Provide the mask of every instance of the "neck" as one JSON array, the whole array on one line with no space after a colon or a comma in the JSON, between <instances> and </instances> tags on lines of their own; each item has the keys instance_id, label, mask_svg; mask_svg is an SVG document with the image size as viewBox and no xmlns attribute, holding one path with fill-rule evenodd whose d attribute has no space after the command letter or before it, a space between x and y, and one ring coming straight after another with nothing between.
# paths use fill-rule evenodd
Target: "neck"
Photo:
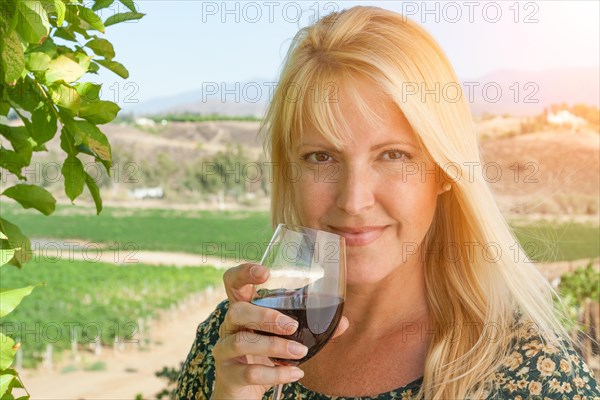
<instances>
[{"instance_id":1,"label":"neck","mask_svg":"<svg viewBox=\"0 0 600 400\"><path fill-rule=\"evenodd\" d=\"M367 284L349 285L347 289L344 314L350 321L350 328L355 334L359 334L363 337L370 337L375 339L397 333L401 329L407 332L416 332L425 329L428 323L428 310L424 278L423 263L418 260L411 260L380 281Z\"/></svg>"}]
</instances>

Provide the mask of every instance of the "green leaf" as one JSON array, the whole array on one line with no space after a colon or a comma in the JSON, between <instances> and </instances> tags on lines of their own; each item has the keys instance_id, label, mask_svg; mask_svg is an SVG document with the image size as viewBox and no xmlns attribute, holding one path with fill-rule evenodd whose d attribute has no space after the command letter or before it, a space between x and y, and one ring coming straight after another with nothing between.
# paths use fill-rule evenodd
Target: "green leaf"
<instances>
[{"instance_id":1,"label":"green leaf","mask_svg":"<svg viewBox=\"0 0 600 400\"><path fill-rule=\"evenodd\" d=\"M16 29L20 36L25 42L32 43L41 43L44 38L49 34L50 26L47 13L39 1L22 0L18 2L18 11L20 15L20 20L16 27Z\"/></svg>"},{"instance_id":2,"label":"green leaf","mask_svg":"<svg viewBox=\"0 0 600 400\"><path fill-rule=\"evenodd\" d=\"M118 105L112 102L108 101L98 101L96 102L82 105L80 109L79 116L85 119L94 124L105 124L115 119L118 113L121 109Z\"/></svg>"},{"instance_id":3,"label":"green leaf","mask_svg":"<svg viewBox=\"0 0 600 400\"><path fill-rule=\"evenodd\" d=\"M39 285L34 285L16 289L0 289L0 318L4 317L15 309L21 302L23 298L31 293L34 288ZM4 369L8 368L8 366L1 368Z\"/></svg>"},{"instance_id":4,"label":"green leaf","mask_svg":"<svg viewBox=\"0 0 600 400\"><path fill-rule=\"evenodd\" d=\"M81 103L81 98L79 94L75 89L69 86L61 84L50 88L50 92L51 98L53 102L61 107L70 111L74 116L78 114Z\"/></svg>"},{"instance_id":5,"label":"green leaf","mask_svg":"<svg viewBox=\"0 0 600 400\"><path fill-rule=\"evenodd\" d=\"M68 130L63 128L60 134L60 145L61 149L65 151L68 155L76 155L77 153L73 142L74 140Z\"/></svg>"},{"instance_id":6,"label":"green leaf","mask_svg":"<svg viewBox=\"0 0 600 400\"><path fill-rule=\"evenodd\" d=\"M60 27L63 23L65 18L66 12L66 6L63 2L62 0L54 0L55 9L57 16L57 22L56 20L57 27Z\"/></svg>"},{"instance_id":7,"label":"green leaf","mask_svg":"<svg viewBox=\"0 0 600 400\"><path fill-rule=\"evenodd\" d=\"M45 76L47 83L52 83L58 81L62 81L66 83L70 83L79 79L86 71L80 64L65 56L65 55L61 55L51 61L46 72Z\"/></svg>"},{"instance_id":8,"label":"green leaf","mask_svg":"<svg viewBox=\"0 0 600 400\"><path fill-rule=\"evenodd\" d=\"M113 15L106 19L105 23L104 21L104 26L108 27L108 26L112 25L126 21L135 20L141 19L145 14L136 12L126 12L124 13L120 13Z\"/></svg>"},{"instance_id":9,"label":"green leaf","mask_svg":"<svg viewBox=\"0 0 600 400\"><path fill-rule=\"evenodd\" d=\"M27 68L31 71L38 72L42 72L47 70L51 61L51 57L43 52L32 52L27 54L25 59Z\"/></svg>"},{"instance_id":10,"label":"green leaf","mask_svg":"<svg viewBox=\"0 0 600 400\"><path fill-rule=\"evenodd\" d=\"M129 78L129 73L125 67L121 64L119 62L108 60L96 60L94 61L101 65L110 70L119 76L125 79Z\"/></svg>"},{"instance_id":11,"label":"green leaf","mask_svg":"<svg viewBox=\"0 0 600 400\"><path fill-rule=\"evenodd\" d=\"M42 100L46 98L41 94L39 88L28 78L18 80L15 86L10 86L6 88L6 92L8 95L12 107L17 108L21 108L29 112L33 112L39 105Z\"/></svg>"},{"instance_id":12,"label":"green leaf","mask_svg":"<svg viewBox=\"0 0 600 400\"><path fill-rule=\"evenodd\" d=\"M1 60L3 73L2 77L5 82L12 84L20 78L25 68L24 52L22 44L17 33L14 31L7 35L3 35L2 42Z\"/></svg>"},{"instance_id":13,"label":"green leaf","mask_svg":"<svg viewBox=\"0 0 600 400\"><path fill-rule=\"evenodd\" d=\"M97 212L98 216L102 210L102 201L98 187L96 183L92 177L86 172L86 184L94 200Z\"/></svg>"},{"instance_id":14,"label":"green leaf","mask_svg":"<svg viewBox=\"0 0 600 400\"><path fill-rule=\"evenodd\" d=\"M32 146L29 140L30 135L28 130L26 126L13 127L9 127L4 125L0 125L0 133L7 138L10 142L12 146L14 151L17 152L26 165L29 165L32 155Z\"/></svg>"},{"instance_id":15,"label":"green leaf","mask_svg":"<svg viewBox=\"0 0 600 400\"><path fill-rule=\"evenodd\" d=\"M97 63L93 62L91 62L90 65L88 72L89 73L97 74L98 70L99 72L99 67Z\"/></svg>"},{"instance_id":16,"label":"green leaf","mask_svg":"<svg viewBox=\"0 0 600 400\"><path fill-rule=\"evenodd\" d=\"M96 84L89 82L77 82L73 86L80 96L83 104L88 103L98 102L100 99L100 93L102 85L100 84Z\"/></svg>"},{"instance_id":17,"label":"green leaf","mask_svg":"<svg viewBox=\"0 0 600 400\"><path fill-rule=\"evenodd\" d=\"M55 58L57 54L57 47L52 38L53 37L49 37L40 45L30 49L31 52L42 52L46 54L51 58Z\"/></svg>"},{"instance_id":18,"label":"green leaf","mask_svg":"<svg viewBox=\"0 0 600 400\"><path fill-rule=\"evenodd\" d=\"M0 249L0 267L5 265L13 258L15 253L15 249Z\"/></svg>"},{"instance_id":19,"label":"green leaf","mask_svg":"<svg viewBox=\"0 0 600 400\"><path fill-rule=\"evenodd\" d=\"M112 44L108 40L99 38L96 38L86 43L85 47L86 46L92 50L97 55L103 57L108 60L112 60L115 56L115 52Z\"/></svg>"},{"instance_id":20,"label":"green leaf","mask_svg":"<svg viewBox=\"0 0 600 400\"><path fill-rule=\"evenodd\" d=\"M83 166L80 160L70 153L63 164L61 172L65 179L65 192L71 201L73 202L83 191L85 180L85 174Z\"/></svg>"},{"instance_id":21,"label":"green leaf","mask_svg":"<svg viewBox=\"0 0 600 400\"><path fill-rule=\"evenodd\" d=\"M133 0L120 0L121 3L125 6L131 11L135 13L137 11Z\"/></svg>"},{"instance_id":22,"label":"green leaf","mask_svg":"<svg viewBox=\"0 0 600 400\"><path fill-rule=\"evenodd\" d=\"M8 29L3 32L9 33L15 30L19 20L20 14L17 9L17 2L0 2L3 7L3 19L5 18L8 23L9 19L11 23L5 24L8 25Z\"/></svg>"},{"instance_id":23,"label":"green leaf","mask_svg":"<svg viewBox=\"0 0 600 400\"><path fill-rule=\"evenodd\" d=\"M0 267L4 266L5 265L13 258L15 253L18 248L16 249L6 249L2 248L1 250L0 248ZM0 232L0 239L3 240L8 240L8 238L4 233ZM0 367L0 371L1 370L5 368Z\"/></svg>"},{"instance_id":24,"label":"green leaf","mask_svg":"<svg viewBox=\"0 0 600 400\"><path fill-rule=\"evenodd\" d=\"M100 159L97 157L96 156L95 161L100 163L104 166L108 176L111 176L111 172L110 170L112 163L108 161Z\"/></svg>"},{"instance_id":25,"label":"green leaf","mask_svg":"<svg viewBox=\"0 0 600 400\"><path fill-rule=\"evenodd\" d=\"M57 37L70 41L77 42L77 39L74 33L70 31L70 30L63 27L60 27L55 31L54 36Z\"/></svg>"},{"instance_id":26,"label":"green leaf","mask_svg":"<svg viewBox=\"0 0 600 400\"><path fill-rule=\"evenodd\" d=\"M15 253L14 257L10 261L9 263L18 267L18 268L22 268L24 263L26 263L31 257L31 245L30 241L21 231L17 226L4 219L0 218L0 229L9 239L0 241L0 248L5 249L18 249Z\"/></svg>"},{"instance_id":27,"label":"green leaf","mask_svg":"<svg viewBox=\"0 0 600 400\"><path fill-rule=\"evenodd\" d=\"M0 371L9 368L13 362L15 355L17 351L17 347L15 347L15 343L13 339L0 333ZM2 292L0 290L0 299L4 300L2 296ZM0 313L2 310L3 306L0 306Z\"/></svg>"},{"instance_id":28,"label":"green leaf","mask_svg":"<svg viewBox=\"0 0 600 400\"><path fill-rule=\"evenodd\" d=\"M70 57L75 61L83 68L87 71L89 67L91 60L94 56L92 55L87 55L82 48L80 50L75 53L74 52L74 57Z\"/></svg>"},{"instance_id":29,"label":"green leaf","mask_svg":"<svg viewBox=\"0 0 600 400\"><path fill-rule=\"evenodd\" d=\"M0 101L0 116L7 116L10 110L10 105L8 102Z\"/></svg>"},{"instance_id":30,"label":"green leaf","mask_svg":"<svg viewBox=\"0 0 600 400\"><path fill-rule=\"evenodd\" d=\"M91 28L88 23L76 17L77 23L80 25L69 25L69 29L71 32L80 34L84 39L88 40L92 38L92 35L87 32L91 29Z\"/></svg>"},{"instance_id":31,"label":"green leaf","mask_svg":"<svg viewBox=\"0 0 600 400\"><path fill-rule=\"evenodd\" d=\"M112 5L114 1L115 0L95 0L93 7L92 5L92 10L96 11L102 9L106 8Z\"/></svg>"},{"instance_id":32,"label":"green leaf","mask_svg":"<svg viewBox=\"0 0 600 400\"><path fill-rule=\"evenodd\" d=\"M9 374L5 374L3 373L0 377L0 396L4 396L8 390L9 386L15 378L15 376Z\"/></svg>"},{"instance_id":33,"label":"green leaf","mask_svg":"<svg viewBox=\"0 0 600 400\"><path fill-rule=\"evenodd\" d=\"M31 46L28 50L28 52L39 52L43 53L47 55L52 59L56 57L57 53L57 47L52 38L53 37L48 37L41 45L31 48Z\"/></svg>"},{"instance_id":34,"label":"green leaf","mask_svg":"<svg viewBox=\"0 0 600 400\"><path fill-rule=\"evenodd\" d=\"M5 190L2 194L3 195L13 199L23 206L26 209L33 208L39 211L45 215L49 215L53 213L55 209L56 201L52 195L45 189L36 185L18 184Z\"/></svg>"},{"instance_id":35,"label":"green leaf","mask_svg":"<svg viewBox=\"0 0 600 400\"><path fill-rule=\"evenodd\" d=\"M53 107L50 105L45 105L35 110L32 114L32 135L37 144L39 145L47 142L53 138L57 130L57 120L55 114L47 107Z\"/></svg>"},{"instance_id":36,"label":"green leaf","mask_svg":"<svg viewBox=\"0 0 600 400\"><path fill-rule=\"evenodd\" d=\"M16 175L19 179L24 180L25 178L21 173L22 168L29 164L23 160L21 155L13 151L0 146L0 167L1 167Z\"/></svg>"},{"instance_id":37,"label":"green leaf","mask_svg":"<svg viewBox=\"0 0 600 400\"><path fill-rule=\"evenodd\" d=\"M79 15L81 19L89 24L93 28L103 33L105 32L105 26L99 16L95 14L94 10L81 6L76 6L79 11Z\"/></svg>"},{"instance_id":38,"label":"green leaf","mask_svg":"<svg viewBox=\"0 0 600 400\"><path fill-rule=\"evenodd\" d=\"M111 162L111 148L107 138L95 125L87 121L74 121L74 124L67 127L69 131L75 139L75 145L82 143L91 149L98 158Z\"/></svg>"},{"instance_id":39,"label":"green leaf","mask_svg":"<svg viewBox=\"0 0 600 400\"><path fill-rule=\"evenodd\" d=\"M15 389L21 388L25 389L20 379L18 374L15 369L11 368L7 368L0 373L4 376L12 376L15 378L9 382L7 389L5 394L0 397L0 400L30 400L30 395L28 394L19 397L15 399L15 398L11 392ZM21 343L19 343L15 349L19 347Z\"/></svg>"}]
</instances>

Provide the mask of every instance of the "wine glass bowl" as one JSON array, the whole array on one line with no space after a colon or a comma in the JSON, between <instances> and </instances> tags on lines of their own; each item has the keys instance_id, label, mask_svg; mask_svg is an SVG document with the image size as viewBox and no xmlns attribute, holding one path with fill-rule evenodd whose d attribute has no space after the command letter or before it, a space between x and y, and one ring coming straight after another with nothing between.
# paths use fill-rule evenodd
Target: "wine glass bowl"
<instances>
[{"instance_id":1,"label":"wine glass bowl","mask_svg":"<svg viewBox=\"0 0 600 400\"><path fill-rule=\"evenodd\" d=\"M279 336L299 342L308 347L308 352L302 359L294 360L270 358L277 365L297 365L306 361L318 353L332 336L341 318L345 296L346 280L345 242L343 237L333 233L299 226L279 224L260 263L270 269L269 280L257 286L251 302L256 305L274 309L298 321L298 327L292 334ZM273 398L278 399L278 388L276 386ZM273 336L273 332L263 332L263 334Z\"/></svg>"},{"instance_id":2,"label":"wine glass bowl","mask_svg":"<svg viewBox=\"0 0 600 400\"><path fill-rule=\"evenodd\" d=\"M308 348L307 354L299 360L293 360L277 358L270 358L274 363L280 365L291 365L295 366L306 361L315 355L327 342L334 332L341 318L343 307L343 299L331 295L319 294L308 295L304 289L289 291L282 289L272 291L267 295L253 300L254 304L264 307L275 309L292 318L298 322L298 327L291 335L278 335L284 338L302 343ZM275 334L268 332L263 333L269 337Z\"/></svg>"}]
</instances>

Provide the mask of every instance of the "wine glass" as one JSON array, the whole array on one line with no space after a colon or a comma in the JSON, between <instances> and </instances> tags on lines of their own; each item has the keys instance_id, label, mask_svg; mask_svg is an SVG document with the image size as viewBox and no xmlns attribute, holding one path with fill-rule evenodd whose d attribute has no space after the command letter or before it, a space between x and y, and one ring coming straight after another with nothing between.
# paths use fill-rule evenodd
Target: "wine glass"
<instances>
[{"instance_id":1,"label":"wine glass","mask_svg":"<svg viewBox=\"0 0 600 400\"><path fill-rule=\"evenodd\" d=\"M333 233L310 228L283 224L279 223L260 263L270 269L270 277L265 283L255 286L255 293L251 302L256 305L274 309L298 321L298 329L292 334L281 337L299 342L308 347L308 353L302 359L296 360L270 358L275 365L297 365L306 361L315 355L327 342L333 334L341 318L346 288L345 242L343 237ZM280 400L282 385L275 385L272 399ZM267 336L274 333L262 332Z\"/></svg>"}]
</instances>

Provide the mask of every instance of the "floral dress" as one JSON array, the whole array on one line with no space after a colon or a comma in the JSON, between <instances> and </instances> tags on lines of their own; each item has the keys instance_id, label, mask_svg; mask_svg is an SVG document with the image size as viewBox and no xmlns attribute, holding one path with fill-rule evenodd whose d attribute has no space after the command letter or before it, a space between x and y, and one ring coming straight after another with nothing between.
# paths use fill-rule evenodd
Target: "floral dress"
<instances>
[{"instance_id":1,"label":"floral dress","mask_svg":"<svg viewBox=\"0 0 600 400\"><path fill-rule=\"evenodd\" d=\"M592 372L570 345L566 353L551 345L542 343L537 335L529 329L516 329L515 350L508 356L503 365L495 374L491 385L493 389L486 399L537 400L572 400L600 400L600 388ZM207 319L198 326L196 338L179 377L176 392L176 399L210 399L215 373L212 349L219 338L218 331L230 303L225 299ZM282 400L345 400L350 398L329 396L314 392L304 387L297 381L283 386ZM411 400L419 390L422 383L422 377L391 392L384 393L372 398L379 400ZM271 390L264 395L267 400L271 394Z\"/></svg>"}]
</instances>

